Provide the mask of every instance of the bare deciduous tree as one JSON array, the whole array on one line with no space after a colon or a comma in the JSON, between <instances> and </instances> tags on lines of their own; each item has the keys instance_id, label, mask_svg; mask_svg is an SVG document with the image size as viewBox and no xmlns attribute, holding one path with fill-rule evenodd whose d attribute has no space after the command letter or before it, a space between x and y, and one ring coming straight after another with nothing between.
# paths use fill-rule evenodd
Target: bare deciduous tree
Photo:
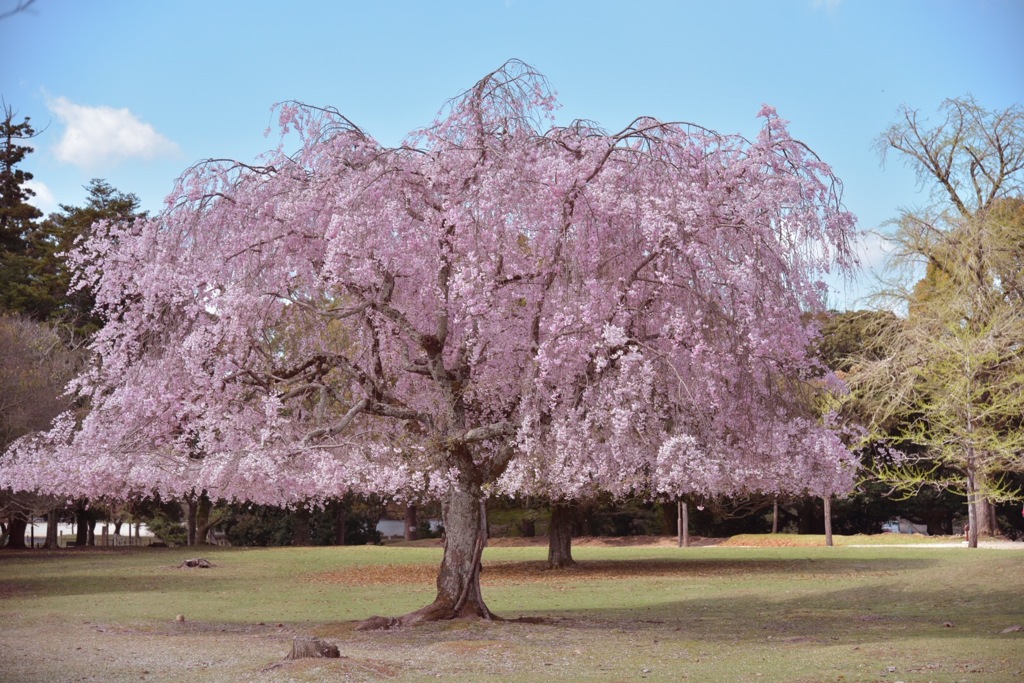
<instances>
[{"instance_id":1,"label":"bare deciduous tree","mask_svg":"<svg viewBox=\"0 0 1024 683\"><path fill-rule=\"evenodd\" d=\"M1024 290L1020 267L1024 256L1024 110L1019 104L1000 111L985 110L972 97L946 100L939 110L946 118L933 127L915 110L903 108L902 117L877 140L882 154L896 150L915 171L923 184L932 185L934 204L921 210L904 210L895 222L890 280L882 295L906 308L907 318L882 325L884 357L863 360L847 378L854 390L852 397L869 414L873 438L896 446L898 455L877 467L880 476L905 489L929 485L961 491L968 499L969 545L976 547L978 533L995 533L992 501L1019 499L1020 493L1000 483L1006 473L1024 471L1024 449L1022 381L1024 374Z\"/></svg>"}]
</instances>

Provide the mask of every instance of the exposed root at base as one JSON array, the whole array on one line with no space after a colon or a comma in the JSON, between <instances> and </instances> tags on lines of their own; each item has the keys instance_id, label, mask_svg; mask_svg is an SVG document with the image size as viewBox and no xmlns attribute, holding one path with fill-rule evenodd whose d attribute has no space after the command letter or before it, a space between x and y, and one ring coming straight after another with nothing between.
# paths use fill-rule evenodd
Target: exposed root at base
<instances>
[{"instance_id":1,"label":"exposed root at base","mask_svg":"<svg viewBox=\"0 0 1024 683\"><path fill-rule=\"evenodd\" d=\"M525 616L507 619L493 614L488 618L477 616L470 616L427 618L420 616L416 612L400 617L390 617L374 616L360 622L356 627L356 631L390 630L417 625L417 624L441 621L453 621L460 620L469 622L482 621L488 621L512 624L554 624L560 622L557 618L531 616Z\"/></svg>"},{"instance_id":2,"label":"exposed root at base","mask_svg":"<svg viewBox=\"0 0 1024 683\"><path fill-rule=\"evenodd\" d=\"M357 631L388 630L401 627L402 623L401 618L392 618L380 616L374 616L359 622L356 628Z\"/></svg>"},{"instance_id":3,"label":"exposed root at base","mask_svg":"<svg viewBox=\"0 0 1024 683\"><path fill-rule=\"evenodd\" d=\"M435 603L400 617L392 617L374 616L359 622L356 631L389 630L413 626L423 623L458 620L469 621L482 621L501 622L506 620L492 613L484 606L481 611L464 609L459 612L455 612L448 606Z\"/></svg>"}]
</instances>

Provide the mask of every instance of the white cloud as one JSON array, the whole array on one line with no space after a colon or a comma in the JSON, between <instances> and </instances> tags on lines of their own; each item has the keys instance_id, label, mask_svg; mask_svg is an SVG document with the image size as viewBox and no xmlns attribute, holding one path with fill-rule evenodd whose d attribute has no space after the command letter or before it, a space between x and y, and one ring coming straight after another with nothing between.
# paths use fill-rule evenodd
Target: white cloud
<instances>
[{"instance_id":1,"label":"white cloud","mask_svg":"<svg viewBox=\"0 0 1024 683\"><path fill-rule=\"evenodd\" d=\"M861 240L855 245L855 249L864 270L876 272L882 270L896 246L882 234L874 230L863 234Z\"/></svg>"},{"instance_id":2,"label":"white cloud","mask_svg":"<svg viewBox=\"0 0 1024 683\"><path fill-rule=\"evenodd\" d=\"M150 159L177 155L180 150L177 144L157 132L151 125L140 120L127 108L117 109L106 106L90 106L75 104L62 96L48 101L48 107L67 126L55 149L55 154L60 161L89 169L111 162L116 163L129 158Z\"/></svg>"},{"instance_id":3,"label":"white cloud","mask_svg":"<svg viewBox=\"0 0 1024 683\"><path fill-rule=\"evenodd\" d=\"M26 182L25 186L34 192L35 196L29 198L28 203L36 207L46 215L58 209L58 203L53 193L49 187L40 181L34 179Z\"/></svg>"}]
</instances>

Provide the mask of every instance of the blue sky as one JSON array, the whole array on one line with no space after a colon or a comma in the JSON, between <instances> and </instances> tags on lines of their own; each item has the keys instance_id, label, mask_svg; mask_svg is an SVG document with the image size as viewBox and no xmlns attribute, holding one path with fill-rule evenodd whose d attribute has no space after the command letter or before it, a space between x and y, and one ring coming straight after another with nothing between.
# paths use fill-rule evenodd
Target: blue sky
<instances>
[{"instance_id":1,"label":"blue sky","mask_svg":"<svg viewBox=\"0 0 1024 683\"><path fill-rule=\"evenodd\" d=\"M972 93L985 108L1004 108L1024 98L1024 0L765 0L685 2L569 2L522 0L340 2L37 0L27 11L0 20L0 93L7 104L42 130L24 167L35 174L38 204L46 211L85 200L84 185L96 176L140 197L144 208L157 212L175 177L191 163L209 157L253 158L276 142L264 137L273 103L292 99L335 107L385 144L397 144L409 130L428 124L445 101L512 57L525 60L547 76L559 94L561 122L584 117L616 130L640 115L693 122L725 132L755 135L760 104L771 103L791 124L791 130L830 163L845 185L845 201L865 230L876 230L901 207L925 203L912 173L893 158L883 168L872 143L904 104L932 113L944 98ZM868 236L864 246L866 273L853 283L835 283L832 305L852 308L871 286L871 270L879 261L878 239ZM0 13L14 6L16 0L0 0Z\"/></svg>"}]
</instances>

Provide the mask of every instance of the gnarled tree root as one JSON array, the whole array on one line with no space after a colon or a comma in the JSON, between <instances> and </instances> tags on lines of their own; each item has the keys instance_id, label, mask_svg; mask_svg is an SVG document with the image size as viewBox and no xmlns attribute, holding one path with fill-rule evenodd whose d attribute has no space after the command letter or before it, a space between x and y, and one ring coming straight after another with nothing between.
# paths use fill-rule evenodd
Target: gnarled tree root
<instances>
[{"instance_id":1,"label":"gnarled tree root","mask_svg":"<svg viewBox=\"0 0 1024 683\"><path fill-rule=\"evenodd\" d=\"M408 627L423 623L451 620L482 621L506 621L494 614L488 608L481 606L464 605L459 611L454 610L451 605L444 602L435 602L411 613L398 617L392 617L374 616L360 622L356 627L357 631L386 630Z\"/></svg>"}]
</instances>

